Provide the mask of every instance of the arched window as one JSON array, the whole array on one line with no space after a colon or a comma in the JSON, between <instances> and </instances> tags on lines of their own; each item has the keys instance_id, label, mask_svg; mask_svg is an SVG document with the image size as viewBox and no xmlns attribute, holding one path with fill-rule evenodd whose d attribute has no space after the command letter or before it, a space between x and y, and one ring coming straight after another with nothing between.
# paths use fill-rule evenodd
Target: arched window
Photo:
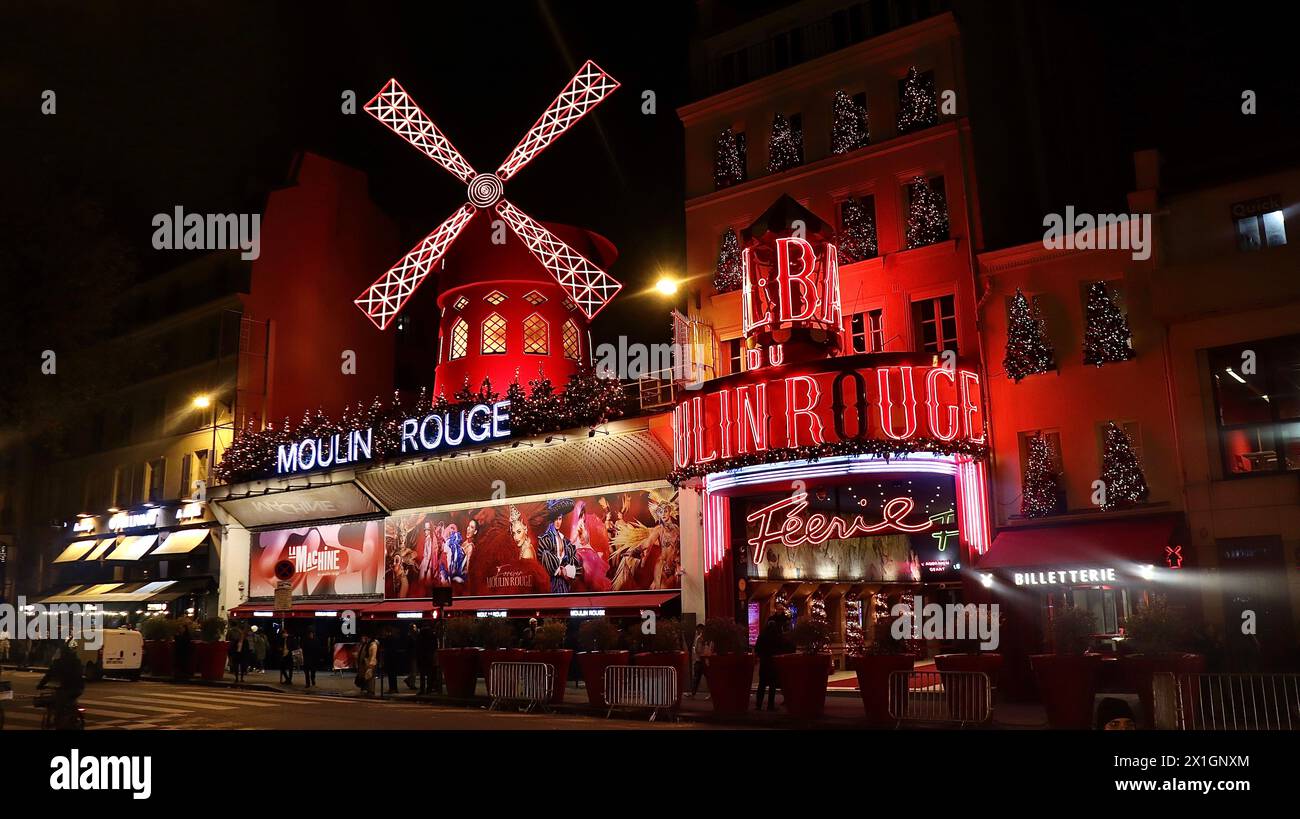
<instances>
[{"instance_id":1,"label":"arched window","mask_svg":"<svg viewBox=\"0 0 1300 819\"><path fill-rule=\"evenodd\" d=\"M453 360L465 357L467 353L469 328L467 322L463 319L457 319L452 325L450 346L449 351L449 360Z\"/></svg>"},{"instance_id":2,"label":"arched window","mask_svg":"<svg viewBox=\"0 0 1300 819\"><path fill-rule=\"evenodd\" d=\"M545 319L540 314L532 314L525 319L523 325L523 353L532 354L546 355L549 351L549 327Z\"/></svg>"},{"instance_id":3,"label":"arched window","mask_svg":"<svg viewBox=\"0 0 1300 819\"><path fill-rule=\"evenodd\" d=\"M482 341L481 350L482 354L504 354L506 350L506 328L507 324L504 318L498 314L492 312L482 322Z\"/></svg>"},{"instance_id":4,"label":"arched window","mask_svg":"<svg viewBox=\"0 0 1300 819\"><path fill-rule=\"evenodd\" d=\"M572 320L567 320L564 324L562 330L562 344L564 357L576 361L580 359L580 334L576 323Z\"/></svg>"}]
</instances>

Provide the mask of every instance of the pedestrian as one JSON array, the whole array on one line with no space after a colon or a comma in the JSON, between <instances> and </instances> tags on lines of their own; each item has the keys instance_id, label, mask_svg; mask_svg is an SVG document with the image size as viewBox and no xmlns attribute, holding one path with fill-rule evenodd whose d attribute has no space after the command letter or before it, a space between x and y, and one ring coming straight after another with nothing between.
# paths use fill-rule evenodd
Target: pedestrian
<instances>
[{"instance_id":1,"label":"pedestrian","mask_svg":"<svg viewBox=\"0 0 1300 819\"><path fill-rule=\"evenodd\" d=\"M775 701L777 680L776 675L775 657L783 652L785 639L779 619L774 614L767 621L755 644L755 651L759 660L759 673L756 709L761 710L764 691L767 690L769 711L775 710Z\"/></svg>"},{"instance_id":2,"label":"pedestrian","mask_svg":"<svg viewBox=\"0 0 1300 819\"><path fill-rule=\"evenodd\" d=\"M321 644L314 630L310 628L302 641L301 646L305 687L310 688L316 685L316 674L321 658Z\"/></svg>"},{"instance_id":3,"label":"pedestrian","mask_svg":"<svg viewBox=\"0 0 1300 819\"><path fill-rule=\"evenodd\" d=\"M254 653L253 666L258 674L264 674L266 666L266 659L269 647L269 643L265 634L260 631L258 626L254 625L251 629L253 636L252 648Z\"/></svg>"},{"instance_id":4,"label":"pedestrian","mask_svg":"<svg viewBox=\"0 0 1300 819\"><path fill-rule=\"evenodd\" d=\"M704 624L697 624L695 628L695 635L692 650L694 660L693 665L692 686L688 696L693 697L697 696L700 683L705 674L708 658L713 654L713 645L704 638ZM709 695L705 693L704 698L708 699Z\"/></svg>"},{"instance_id":5,"label":"pedestrian","mask_svg":"<svg viewBox=\"0 0 1300 819\"><path fill-rule=\"evenodd\" d=\"M380 649L382 653L382 663L387 679L389 693L394 696L397 691L397 679L402 667L402 660L405 649L405 645L403 639L396 635L392 629L385 629Z\"/></svg>"},{"instance_id":6,"label":"pedestrian","mask_svg":"<svg viewBox=\"0 0 1300 819\"><path fill-rule=\"evenodd\" d=\"M527 626L524 630L523 635L521 640L521 644L524 649L532 649L534 646L536 634L538 627L538 620L535 618L530 618Z\"/></svg>"},{"instance_id":7,"label":"pedestrian","mask_svg":"<svg viewBox=\"0 0 1300 819\"><path fill-rule=\"evenodd\" d=\"M9 658L11 649L11 642L8 636L7 632L3 633L0 633L0 663L7 662Z\"/></svg>"},{"instance_id":8,"label":"pedestrian","mask_svg":"<svg viewBox=\"0 0 1300 819\"><path fill-rule=\"evenodd\" d=\"M357 655L358 680L362 689L364 697L373 697L375 693L375 678L378 668L379 642L368 635L364 635Z\"/></svg>"},{"instance_id":9,"label":"pedestrian","mask_svg":"<svg viewBox=\"0 0 1300 819\"><path fill-rule=\"evenodd\" d=\"M179 680L190 676L190 662L192 643L189 627L189 621L182 620L178 631L174 638L174 678Z\"/></svg>"},{"instance_id":10,"label":"pedestrian","mask_svg":"<svg viewBox=\"0 0 1300 819\"><path fill-rule=\"evenodd\" d=\"M286 630L282 635L279 658L282 684L293 685L293 675L295 652L299 651L297 639Z\"/></svg>"},{"instance_id":11,"label":"pedestrian","mask_svg":"<svg viewBox=\"0 0 1300 819\"><path fill-rule=\"evenodd\" d=\"M241 629L232 628L229 635L229 654L231 670L235 677L236 683L243 683L247 672L248 660L251 656L251 648L247 638Z\"/></svg>"},{"instance_id":12,"label":"pedestrian","mask_svg":"<svg viewBox=\"0 0 1300 819\"><path fill-rule=\"evenodd\" d=\"M434 693L436 681L435 676L437 637L432 627L428 624L424 624L420 629L417 637L416 658L416 663L419 673L419 695L426 695ZM437 693L441 693L441 685L436 685Z\"/></svg>"}]
</instances>

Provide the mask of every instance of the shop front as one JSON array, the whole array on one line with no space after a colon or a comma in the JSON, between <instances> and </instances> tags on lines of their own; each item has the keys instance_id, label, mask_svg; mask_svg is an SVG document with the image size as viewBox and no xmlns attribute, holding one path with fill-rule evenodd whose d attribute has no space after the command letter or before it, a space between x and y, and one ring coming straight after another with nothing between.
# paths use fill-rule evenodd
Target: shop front
<instances>
[{"instance_id":1,"label":"shop front","mask_svg":"<svg viewBox=\"0 0 1300 819\"><path fill-rule=\"evenodd\" d=\"M1179 622L1195 622L1197 595L1183 579L1192 577L1196 570L1185 559L1186 530L1181 512L1130 515L1099 521L1078 521L1005 528L998 533L989 552L976 562L978 596L999 604L1002 617L1001 652L1005 658L1002 685L1007 697L1031 698L1035 691L1030 662L1031 655L1052 652L1052 624L1056 613L1066 608L1079 608L1092 614L1095 624L1091 650L1102 655L1104 662L1103 683L1120 684L1117 660L1131 652L1125 625L1132 614L1158 597L1165 600Z\"/></svg>"},{"instance_id":2,"label":"shop front","mask_svg":"<svg viewBox=\"0 0 1300 819\"><path fill-rule=\"evenodd\" d=\"M919 596L927 602L954 602L961 596L962 572L989 543L984 460L987 453L983 401L977 365L953 356L907 353L842 355L837 249L831 242L768 233L746 239L742 308L745 337L744 370L706 383L676 406L673 414L674 484L697 494L702 508L704 568L708 616L733 618L749 627L751 644L772 613L784 613L788 622L810 617L825 621L835 636L831 649L839 661L874 640L875 625L898 605L911 606ZM912 646L920 654L943 651L942 641Z\"/></svg>"}]
</instances>

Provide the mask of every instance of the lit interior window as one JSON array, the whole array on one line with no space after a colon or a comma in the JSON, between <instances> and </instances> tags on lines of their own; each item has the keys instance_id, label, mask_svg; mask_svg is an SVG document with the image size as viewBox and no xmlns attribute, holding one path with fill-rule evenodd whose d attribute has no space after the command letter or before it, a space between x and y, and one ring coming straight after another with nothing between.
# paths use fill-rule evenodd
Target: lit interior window
<instances>
[{"instance_id":1,"label":"lit interior window","mask_svg":"<svg viewBox=\"0 0 1300 819\"><path fill-rule=\"evenodd\" d=\"M506 321L498 314L493 313L485 318L482 325L482 354L504 354L506 350Z\"/></svg>"}]
</instances>

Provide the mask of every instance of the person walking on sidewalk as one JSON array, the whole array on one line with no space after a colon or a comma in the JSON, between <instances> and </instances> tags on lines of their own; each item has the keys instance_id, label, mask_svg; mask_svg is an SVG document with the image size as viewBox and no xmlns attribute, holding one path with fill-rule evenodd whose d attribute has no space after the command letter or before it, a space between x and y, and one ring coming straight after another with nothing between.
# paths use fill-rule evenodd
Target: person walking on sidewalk
<instances>
[{"instance_id":1,"label":"person walking on sidewalk","mask_svg":"<svg viewBox=\"0 0 1300 819\"><path fill-rule=\"evenodd\" d=\"M315 633L314 629L309 629L303 640L301 646L305 687L310 688L316 686L316 674L321 658L321 644Z\"/></svg>"},{"instance_id":2,"label":"person walking on sidewalk","mask_svg":"<svg viewBox=\"0 0 1300 819\"><path fill-rule=\"evenodd\" d=\"M294 652L298 650L297 639L286 630L281 638L280 645L279 659L282 684L293 685Z\"/></svg>"},{"instance_id":3,"label":"person walking on sidewalk","mask_svg":"<svg viewBox=\"0 0 1300 819\"><path fill-rule=\"evenodd\" d=\"M190 673L189 667L192 648L192 642L189 627L189 620L183 621L174 639L174 658L173 677L178 680L189 677Z\"/></svg>"},{"instance_id":4,"label":"person walking on sidewalk","mask_svg":"<svg viewBox=\"0 0 1300 819\"><path fill-rule=\"evenodd\" d=\"M768 696L768 711L774 711L777 682L775 658L778 654L784 653L785 636L779 619L774 615L768 619L755 644L755 651L759 660L759 670L756 709L761 711L765 688Z\"/></svg>"},{"instance_id":5,"label":"person walking on sidewalk","mask_svg":"<svg viewBox=\"0 0 1300 819\"><path fill-rule=\"evenodd\" d=\"M246 636L241 629L236 628L231 630L229 637L229 654L231 670L234 675L236 683L243 683L247 672L248 661L251 656L251 647Z\"/></svg>"},{"instance_id":6,"label":"person walking on sidewalk","mask_svg":"<svg viewBox=\"0 0 1300 819\"><path fill-rule=\"evenodd\" d=\"M404 639L405 670L406 670L405 684L408 690L416 690L416 682L418 658L418 627L412 622Z\"/></svg>"},{"instance_id":7,"label":"person walking on sidewalk","mask_svg":"<svg viewBox=\"0 0 1300 819\"><path fill-rule=\"evenodd\" d=\"M419 695L426 695L434 693L436 685L437 693L441 693L441 687L437 686L434 673L436 662L437 637L431 625L426 624L421 627L417 636L416 647L416 657L419 674Z\"/></svg>"},{"instance_id":8,"label":"person walking on sidewalk","mask_svg":"<svg viewBox=\"0 0 1300 819\"><path fill-rule=\"evenodd\" d=\"M713 645L704 638L704 624L697 624L695 628L695 635L692 647L693 664L692 685L689 696L693 698L697 696L701 680L705 674L708 658L713 654ZM708 699L709 695L705 694L704 698Z\"/></svg>"},{"instance_id":9,"label":"person walking on sidewalk","mask_svg":"<svg viewBox=\"0 0 1300 819\"><path fill-rule=\"evenodd\" d=\"M375 693L375 678L378 666L379 642L368 635L363 635L361 645L358 650L357 657L358 680L360 681L364 697L373 697Z\"/></svg>"}]
</instances>

